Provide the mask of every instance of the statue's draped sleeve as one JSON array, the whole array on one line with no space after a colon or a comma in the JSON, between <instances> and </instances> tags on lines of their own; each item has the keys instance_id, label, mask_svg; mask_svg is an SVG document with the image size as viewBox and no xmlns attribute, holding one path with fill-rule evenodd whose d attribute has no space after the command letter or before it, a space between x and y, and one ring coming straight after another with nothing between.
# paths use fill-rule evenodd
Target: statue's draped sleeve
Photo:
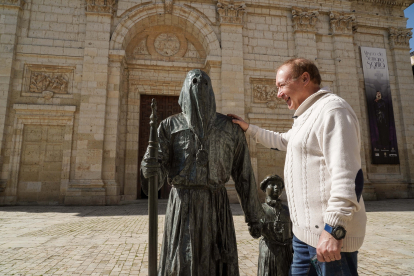
<instances>
[{"instance_id":1,"label":"statue's draped sleeve","mask_svg":"<svg viewBox=\"0 0 414 276\"><path fill-rule=\"evenodd\" d=\"M234 181L236 190L238 194L241 205L245 215L245 221L249 223L258 222L264 217L264 213L258 198L258 191L251 163L249 152L245 135L239 126L235 125L236 131L236 144L231 174Z\"/></svg>"}]
</instances>

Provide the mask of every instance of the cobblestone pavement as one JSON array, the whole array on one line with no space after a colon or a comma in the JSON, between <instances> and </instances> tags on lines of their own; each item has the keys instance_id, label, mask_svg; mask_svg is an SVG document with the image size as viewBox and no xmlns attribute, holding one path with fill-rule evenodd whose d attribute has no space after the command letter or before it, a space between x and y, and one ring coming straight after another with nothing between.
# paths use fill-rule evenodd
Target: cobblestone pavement
<instances>
[{"instance_id":1,"label":"cobblestone pavement","mask_svg":"<svg viewBox=\"0 0 414 276\"><path fill-rule=\"evenodd\" d=\"M24 206L0 207L0 275L147 275L147 237L148 221L146 201L137 201L132 204L116 206L97 206L78 207L56 206ZM359 255L359 275L414 275L414 199L367 202L368 218L367 236ZM232 205L238 244L240 275L256 275L258 250L258 241L250 237L239 205ZM159 205L159 247L161 243L166 202L162 200Z\"/></svg>"}]
</instances>

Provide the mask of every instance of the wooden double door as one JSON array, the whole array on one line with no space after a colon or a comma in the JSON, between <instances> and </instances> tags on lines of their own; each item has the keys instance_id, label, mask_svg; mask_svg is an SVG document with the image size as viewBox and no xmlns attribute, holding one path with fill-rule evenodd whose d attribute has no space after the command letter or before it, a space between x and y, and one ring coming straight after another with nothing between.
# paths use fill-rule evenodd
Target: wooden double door
<instances>
[{"instance_id":1,"label":"wooden double door","mask_svg":"<svg viewBox=\"0 0 414 276\"><path fill-rule=\"evenodd\" d=\"M140 164L148 146L149 138L150 126L151 104L152 99L156 100L158 109L157 112L158 122L158 126L161 121L170 116L181 112L181 109L178 103L178 96L161 96L145 95L141 95L140 106L139 138L138 159L138 198L148 198L142 190L140 180ZM165 182L158 195L158 198L168 199L169 194L171 186L167 184L165 179Z\"/></svg>"}]
</instances>

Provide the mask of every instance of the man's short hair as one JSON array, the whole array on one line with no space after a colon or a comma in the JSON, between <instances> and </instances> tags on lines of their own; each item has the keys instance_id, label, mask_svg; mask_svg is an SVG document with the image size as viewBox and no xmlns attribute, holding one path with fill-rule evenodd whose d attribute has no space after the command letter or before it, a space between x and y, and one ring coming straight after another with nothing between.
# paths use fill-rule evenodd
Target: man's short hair
<instances>
[{"instance_id":1,"label":"man's short hair","mask_svg":"<svg viewBox=\"0 0 414 276\"><path fill-rule=\"evenodd\" d=\"M292 70L292 78L295 79L299 78L304 72L308 72L310 76L310 80L314 83L318 85L320 85L322 80L318 69L315 64L311 61L303 58L294 58L286 61L276 70L278 71L282 66L286 65L290 65Z\"/></svg>"}]
</instances>

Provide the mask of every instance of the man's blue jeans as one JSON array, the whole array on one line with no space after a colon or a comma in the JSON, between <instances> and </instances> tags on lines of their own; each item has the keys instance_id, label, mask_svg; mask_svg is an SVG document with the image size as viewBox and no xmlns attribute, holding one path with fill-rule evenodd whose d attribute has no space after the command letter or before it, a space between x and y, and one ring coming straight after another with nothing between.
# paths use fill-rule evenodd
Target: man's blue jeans
<instances>
[{"instance_id":1,"label":"man's blue jeans","mask_svg":"<svg viewBox=\"0 0 414 276\"><path fill-rule=\"evenodd\" d=\"M328 276L357 276L357 255L358 251L352 252L341 252L341 260L336 261L327 263L328 262L318 262L316 259L315 265L311 265L311 258L316 255L316 248L308 245L293 236L293 249L294 253L293 262L291 266L289 275L294 276L318 276L315 266L321 270L319 275Z\"/></svg>"}]
</instances>

